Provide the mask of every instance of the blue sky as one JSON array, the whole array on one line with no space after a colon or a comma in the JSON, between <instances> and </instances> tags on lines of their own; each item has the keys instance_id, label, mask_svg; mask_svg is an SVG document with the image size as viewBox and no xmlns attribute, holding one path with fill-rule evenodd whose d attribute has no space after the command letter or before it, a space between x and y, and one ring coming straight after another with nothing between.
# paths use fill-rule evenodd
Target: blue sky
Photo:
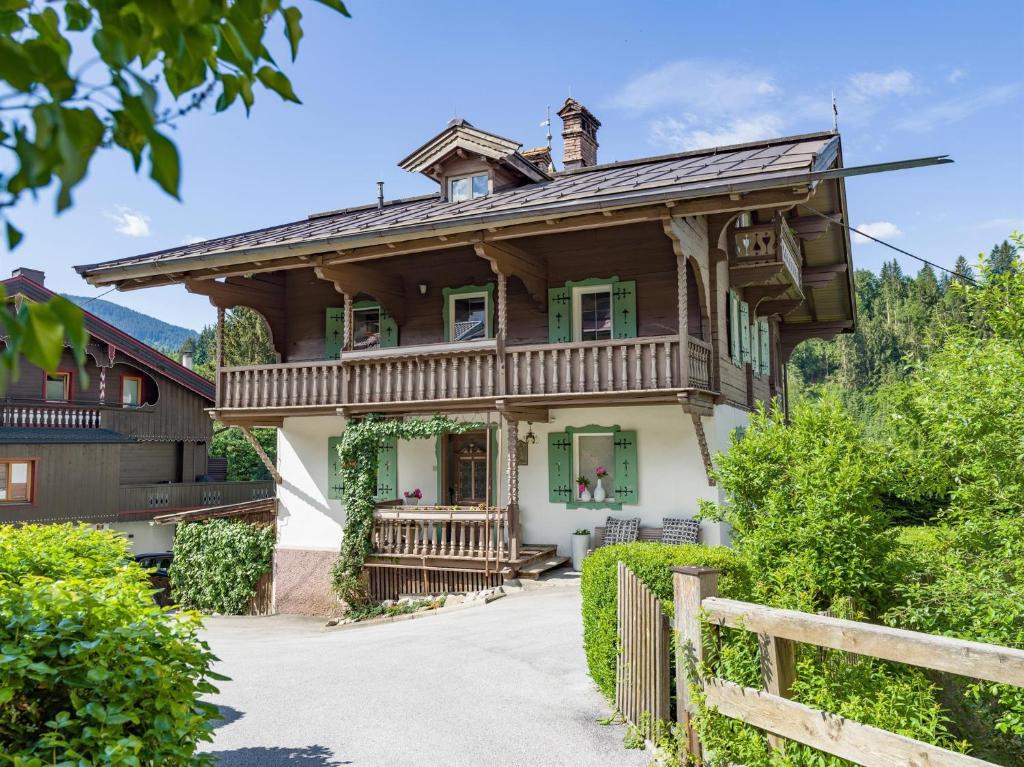
<instances>
[{"instance_id":1,"label":"blue sky","mask_svg":"<svg viewBox=\"0 0 1024 767\"><path fill-rule=\"evenodd\" d=\"M304 217L312 212L371 202L380 178L389 198L432 192L430 181L398 170L396 163L458 114L482 128L537 146L543 144L545 107L555 111L570 92L601 119L599 160L607 161L830 128L832 91L837 94L846 165L949 153L956 164L849 179L847 186L852 224L949 267L961 253L970 259L1024 224L1024 3L1015 2L681 3L518 2L514 4L437 2L350 2L353 19L347 20L300 0L307 32L297 62L286 68L304 105L283 104L273 93L260 93L253 113L193 114L173 134L183 157L182 202L166 197L147 177L133 175L128 157L108 153L96 161L71 210L55 217L52 194L22 205L12 217L28 238L14 254L4 253L3 272L20 264L45 269L49 288L86 295L98 295L71 270L72 265L128 256ZM169 287L104 296L173 323L199 329L215 317L206 299ZM893 253L873 243L855 243L855 266L876 269ZM275 57L287 61L283 35L274 30ZM560 157L559 120L555 118L555 156ZM901 257L904 267L916 271L917 263Z\"/></svg>"}]
</instances>

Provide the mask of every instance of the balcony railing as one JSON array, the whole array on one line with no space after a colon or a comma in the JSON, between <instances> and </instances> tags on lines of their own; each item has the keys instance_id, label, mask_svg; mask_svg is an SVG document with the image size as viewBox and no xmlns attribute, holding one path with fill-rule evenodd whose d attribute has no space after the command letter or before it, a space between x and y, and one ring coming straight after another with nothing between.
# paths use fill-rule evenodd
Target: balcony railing
<instances>
[{"instance_id":1,"label":"balcony railing","mask_svg":"<svg viewBox=\"0 0 1024 767\"><path fill-rule=\"evenodd\" d=\"M274 481L227 481L222 482L145 484L135 485L121 485L120 490L119 511L136 511L199 508L232 504L275 497Z\"/></svg>"},{"instance_id":2,"label":"balcony railing","mask_svg":"<svg viewBox=\"0 0 1024 767\"><path fill-rule=\"evenodd\" d=\"M5 402L0 404L0 426L14 428L72 428L95 429L101 427L101 417L102 409L96 405L79 405L59 403L27 403Z\"/></svg>"},{"instance_id":3,"label":"balcony railing","mask_svg":"<svg viewBox=\"0 0 1024 767\"><path fill-rule=\"evenodd\" d=\"M426 506L386 507L375 510L373 537L373 554L377 556L407 557L429 557L464 560L501 562L507 560L510 549L510 526L508 509L494 507L482 508Z\"/></svg>"},{"instance_id":4,"label":"balcony railing","mask_svg":"<svg viewBox=\"0 0 1024 767\"><path fill-rule=\"evenodd\" d=\"M800 251L798 242L783 218L777 217L768 223L736 228L733 233L733 255L730 265L738 267L760 267L780 264L785 267L786 277L791 284L797 287L801 285Z\"/></svg>"},{"instance_id":5,"label":"balcony railing","mask_svg":"<svg viewBox=\"0 0 1024 767\"><path fill-rule=\"evenodd\" d=\"M330 406L428 402L456 399L486 399L504 396L636 392L683 389L683 378L680 373L679 336L671 335L593 342L507 346L500 356L495 340L428 345L345 353L340 360L303 362L221 369L220 408L306 408ZM690 337L686 357L689 368L689 388L711 389L711 345Z\"/></svg>"}]
</instances>

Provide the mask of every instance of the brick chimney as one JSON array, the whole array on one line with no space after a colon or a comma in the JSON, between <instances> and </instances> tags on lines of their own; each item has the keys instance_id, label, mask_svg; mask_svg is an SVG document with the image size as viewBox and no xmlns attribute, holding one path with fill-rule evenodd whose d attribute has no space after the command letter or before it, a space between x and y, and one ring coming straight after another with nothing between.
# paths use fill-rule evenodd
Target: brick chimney
<instances>
[{"instance_id":1,"label":"brick chimney","mask_svg":"<svg viewBox=\"0 0 1024 767\"><path fill-rule=\"evenodd\" d=\"M598 144L596 136L601 123L586 107L570 97L566 99L564 106L557 112L563 121L563 164L566 169L589 167L597 164L597 154Z\"/></svg>"},{"instance_id":2,"label":"brick chimney","mask_svg":"<svg viewBox=\"0 0 1024 767\"><path fill-rule=\"evenodd\" d=\"M45 274L42 270L33 269L24 267L20 267L13 270L12 277L23 277L40 286L44 286Z\"/></svg>"}]
</instances>

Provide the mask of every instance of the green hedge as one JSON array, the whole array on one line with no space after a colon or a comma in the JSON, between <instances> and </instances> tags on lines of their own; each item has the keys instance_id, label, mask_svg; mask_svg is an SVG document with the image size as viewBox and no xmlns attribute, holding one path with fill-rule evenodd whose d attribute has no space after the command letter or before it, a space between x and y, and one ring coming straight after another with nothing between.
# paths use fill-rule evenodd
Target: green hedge
<instances>
[{"instance_id":1,"label":"green hedge","mask_svg":"<svg viewBox=\"0 0 1024 767\"><path fill-rule=\"evenodd\" d=\"M130 558L126 540L112 534L65 525L21 527L0 526L0 744L0 765L108 765L112 767L190 767L211 764L209 757L195 753L198 742L210 739L217 709L199 698L216 691L210 681L221 678L209 670L215 658L198 636L200 621L193 613L168 614L154 604L148 577Z\"/></svg>"},{"instance_id":2,"label":"green hedge","mask_svg":"<svg viewBox=\"0 0 1024 767\"><path fill-rule=\"evenodd\" d=\"M616 661L618 651L616 630L617 578L617 561L623 561L662 601L666 614L671 615L673 590L671 568L675 566L705 566L720 569L719 593L730 598L745 598L750 590L748 573L732 550L722 547L711 548L700 545L673 545L645 542L600 547L584 560L581 580L584 644L590 674L602 692L610 701L614 700Z\"/></svg>"},{"instance_id":3,"label":"green hedge","mask_svg":"<svg viewBox=\"0 0 1024 767\"><path fill-rule=\"evenodd\" d=\"M174 597L180 606L205 612L242 615L246 613L260 578L271 570L275 533L274 527L224 519L215 519L208 522L181 524L176 531L173 547L174 559L169 573Z\"/></svg>"}]
</instances>

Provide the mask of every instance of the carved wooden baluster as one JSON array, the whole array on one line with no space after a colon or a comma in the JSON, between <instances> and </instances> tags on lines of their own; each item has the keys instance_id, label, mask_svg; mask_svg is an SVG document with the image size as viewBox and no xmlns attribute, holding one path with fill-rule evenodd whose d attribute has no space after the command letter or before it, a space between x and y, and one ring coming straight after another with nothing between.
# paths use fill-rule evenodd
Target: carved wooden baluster
<instances>
[{"instance_id":1,"label":"carved wooden baluster","mask_svg":"<svg viewBox=\"0 0 1024 767\"><path fill-rule=\"evenodd\" d=\"M606 376L603 389L606 391L615 391L613 368L613 352L616 347L612 346L609 346L605 348L606 354L606 367L605 374Z\"/></svg>"},{"instance_id":2,"label":"carved wooden baluster","mask_svg":"<svg viewBox=\"0 0 1024 767\"><path fill-rule=\"evenodd\" d=\"M416 387L416 397L419 401L425 399L426 387L426 366L423 360L417 360L416 363L416 372L415 370L417 384Z\"/></svg>"},{"instance_id":3,"label":"carved wooden baluster","mask_svg":"<svg viewBox=\"0 0 1024 767\"><path fill-rule=\"evenodd\" d=\"M585 347L574 350L577 356L578 366L578 378L577 387L578 391L583 392L587 390L586 372L585 361Z\"/></svg>"},{"instance_id":4,"label":"carved wooden baluster","mask_svg":"<svg viewBox=\"0 0 1024 767\"><path fill-rule=\"evenodd\" d=\"M599 368L599 362L598 358L600 347L591 347L591 374L592 376L591 391L600 391Z\"/></svg>"},{"instance_id":5,"label":"carved wooden baluster","mask_svg":"<svg viewBox=\"0 0 1024 767\"><path fill-rule=\"evenodd\" d=\"M665 372L665 377L663 383L663 388L670 388L673 386L672 361L673 357L672 352L672 346L671 342L664 342L663 349Z\"/></svg>"},{"instance_id":6,"label":"carved wooden baluster","mask_svg":"<svg viewBox=\"0 0 1024 767\"><path fill-rule=\"evenodd\" d=\"M511 376L512 390L511 392L514 396L520 393L520 352L512 352L512 371Z\"/></svg>"},{"instance_id":7,"label":"carved wooden baluster","mask_svg":"<svg viewBox=\"0 0 1024 767\"><path fill-rule=\"evenodd\" d=\"M657 344L652 342L648 346L650 358L650 381L649 388L654 389L658 388Z\"/></svg>"},{"instance_id":8,"label":"carved wooden baluster","mask_svg":"<svg viewBox=\"0 0 1024 767\"><path fill-rule=\"evenodd\" d=\"M415 361L411 359L406 361L406 385L402 399L408 400L412 400L414 396L413 394L414 390L413 377L415 372L414 367Z\"/></svg>"},{"instance_id":9,"label":"carved wooden baluster","mask_svg":"<svg viewBox=\"0 0 1024 767\"><path fill-rule=\"evenodd\" d=\"M448 361L447 357L442 357L440 361L440 385L439 398L444 400L447 396L448 390Z\"/></svg>"},{"instance_id":10,"label":"carved wooden baluster","mask_svg":"<svg viewBox=\"0 0 1024 767\"><path fill-rule=\"evenodd\" d=\"M635 367L634 371L635 379L633 388L638 389L643 389L642 357L642 347L638 345L633 345L635 356Z\"/></svg>"},{"instance_id":11,"label":"carved wooden baluster","mask_svg":"<svg viewBox=\"0 0 1024 767\"><path fill-rule=\"evenodd\" d=\"M462 383L460 396L465 397L469 396L470 390L470 368L469 361L465 359L458 360L462 371Z\"/></svg>"},{"instance_id":12,"label":"carved wooden baluster","mask_svg":"<svg viewBox=\"0 0 1024 767\"><path fill-rule=\"evenodd\" d=\"M525 354L525 394L533 394L533 352L527 351Z\"/></svg>"},{"instance_id":13,"label":"carved wooden baluster","mask_svg":"<svg viewBox=\"0 0 1024 767\"><path fill-rule=\"evenodd\" d=\"M482 358L479 354L474 356L474 381L473 396L482 396Z\"/></svg>"}]
</instances>

